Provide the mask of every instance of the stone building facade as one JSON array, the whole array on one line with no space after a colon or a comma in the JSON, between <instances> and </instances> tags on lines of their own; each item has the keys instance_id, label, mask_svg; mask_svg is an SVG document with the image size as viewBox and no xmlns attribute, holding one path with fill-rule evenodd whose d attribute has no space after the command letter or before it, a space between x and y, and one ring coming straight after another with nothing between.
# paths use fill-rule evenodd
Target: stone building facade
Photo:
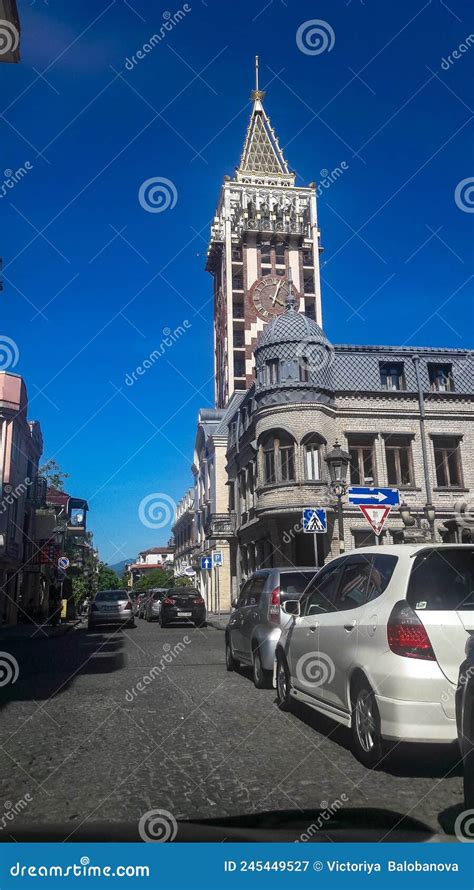
<instances>
[{"instance_id":1,"label":"stone building facade","mask_svg":"<svg viewBox=\"0 0 474 890\"><path fill-rule=\"evenodd\" d=\"M473 355L466 350L370 346L332 346L323 333L319 259L321 247L315 185L297 186L262 104L264 93L259 89L258 80L251 97L253 105L239 165L233 178L225 177L212 227L207 266L214 280L214 351L216 408L200 411L193 467L194 497L176 520L175 535L194 518L193 534L179 545L180 558L195 567L209 609L228 608L243 579L258 567L282 565L315 566L345 550L373 543L400 542L414 536L436 540L470 540L472 531L474 380ZM339 537L335 498L331 494L326 458L337 440L350 457L346 483L371 487L384 486L399 489L407 509L393 511L377 540L359 508L342 503L343 536ZM315 536L302 532L302 510L309 507L327 508L328 533ZM224 555L224 568L209 572L200 568L200 559L218 551Z\"/></svg>"},{"instance_id":2,"label":"stone building facade","mask_svg":"<svg viewBox=\"0 0 474 890\"><path fill-rule=\"evenodd\" d=\"M397 488L427 539L471 541L474 485L474 453L471 445L474 426L474 363L472 354L465 350L395 347L332 346L314 321L297 312L290 300L285 314L269 324L260 336L255 352L256 380L230 418L228 455L229 505L236 531L231 584L234 593L244 578L258 567L284 565L307 566L320 565L343 550L376 543L402 543L408 533L399 509L393 509L378 540L359 509L343 499L344 547L340 547L335 502L329 487L329 473L325 458L337 440L350 455L347 484ZM310 535L302 531L302 511L310 506L327 508L328 534ZM432 531L425 519L424 508L432 503L436 516Z\"/></svg>"}]
</instances>

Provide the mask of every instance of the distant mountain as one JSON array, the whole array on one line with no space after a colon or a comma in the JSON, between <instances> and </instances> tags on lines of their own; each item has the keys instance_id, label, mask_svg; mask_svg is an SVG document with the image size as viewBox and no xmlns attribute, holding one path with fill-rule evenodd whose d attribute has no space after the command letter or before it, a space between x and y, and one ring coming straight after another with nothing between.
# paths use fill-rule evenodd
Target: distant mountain
<instances>
[{"instance_id":1,"label":"distant mountain","mask_svg":"<svg viewBox=\"0 0 474 890\"><path fill-rule=\"evenodd\" d=\"M130 559L125 559L117 563L113 564L108 564L109 568L113 570L120 577L124 572L126 565L134 562L134 558L128 558Z\"/></svg>"}]
</instances>

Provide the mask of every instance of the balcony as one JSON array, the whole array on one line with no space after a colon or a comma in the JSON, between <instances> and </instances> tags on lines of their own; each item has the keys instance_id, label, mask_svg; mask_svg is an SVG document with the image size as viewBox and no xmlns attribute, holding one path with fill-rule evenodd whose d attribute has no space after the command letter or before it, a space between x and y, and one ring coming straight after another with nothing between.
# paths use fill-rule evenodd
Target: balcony
<instances>
[{"instance_id":1,"label":"balcony","mask_svg":"<svg viewBox=\"0 0 474 890\"><path fill-rule=\"evenodd\" d=\"M46 506L47 488L47 481L45 478L38 476L28 486L26 495L27 501L38 509Z\"/></svg>"},{"instance_id":2,"label":"balcony","mask_svg":"<svg viewBox=\"0 0 474 890\"><path fill-rule=\"evenodd\" d=\"M205 538L222 538L231 537L235 534L236 522L236 517L234 513L212 513L204 526Z\"/></svg>"},{"instance_id":3,"label":"balcony","mask_svg":"<svg viewBox=\"0 0 474 890\"><path fill-rule=\"evenodd\" d=\"M276 233L303 235L308 228L302 221L296 220L286 221L273 219L268 217L243 219L240 226L242 231L252 231Z\"/></svg>"}]
</instances>

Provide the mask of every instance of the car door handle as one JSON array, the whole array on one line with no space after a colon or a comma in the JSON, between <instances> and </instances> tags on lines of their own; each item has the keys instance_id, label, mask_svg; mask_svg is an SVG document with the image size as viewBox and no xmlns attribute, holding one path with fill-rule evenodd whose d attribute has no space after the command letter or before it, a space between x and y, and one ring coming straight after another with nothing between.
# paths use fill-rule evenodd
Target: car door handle
<instances>
[{"instance_id":1,"label":"car door handle","mask_svg":"<svg viewBox=\"0 0 474 890\"><path fill-rule=\"evenodd\" d=\"M357 622L355 621L357 620L353 620L351 623L345 624L344 623L344 628L347 632L351 632L355 627Z\"/></svg>"}]
</instances>

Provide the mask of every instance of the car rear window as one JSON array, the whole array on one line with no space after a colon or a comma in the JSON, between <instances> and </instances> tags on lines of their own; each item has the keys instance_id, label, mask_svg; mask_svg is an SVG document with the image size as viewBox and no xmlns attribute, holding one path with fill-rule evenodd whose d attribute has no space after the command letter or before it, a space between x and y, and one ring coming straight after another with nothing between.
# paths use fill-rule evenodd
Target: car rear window
<instances>
[{"instance_id":1,"label":"car rear window","mask_svg":"<svg viewBox=\"0 0 474 890\"><path fill-rule=\"evenodd\" d=\"M111 590L109 591L99 591L96 595L95 599L97 602L110 601L121 601L129 599L127 591L121 590Z\"/></svg>"},{"instance_id":2,"label":"car rear window","mask_svg":"<svg viewBox=\"0 0 474 890\"><path fill-rule=\"evenodd\" d=\"M474 550L460 550L454 549L421 551L415 558L409 581L407 596L408 602L413 609L418 610L448 611L452 610L461 611L474 610Z\"/></svg>"},{"instance_id":3,"label":"car rear window","mask_svg":"<svg viewBox=\"0 0 474 890\"><path fill-rule=\"evenodd\" d=\"M282 572L280 576L280 584L281 602L294 598L299 598L315 575L316 570L307 572Z\"/></svg>"}]
</instances>

